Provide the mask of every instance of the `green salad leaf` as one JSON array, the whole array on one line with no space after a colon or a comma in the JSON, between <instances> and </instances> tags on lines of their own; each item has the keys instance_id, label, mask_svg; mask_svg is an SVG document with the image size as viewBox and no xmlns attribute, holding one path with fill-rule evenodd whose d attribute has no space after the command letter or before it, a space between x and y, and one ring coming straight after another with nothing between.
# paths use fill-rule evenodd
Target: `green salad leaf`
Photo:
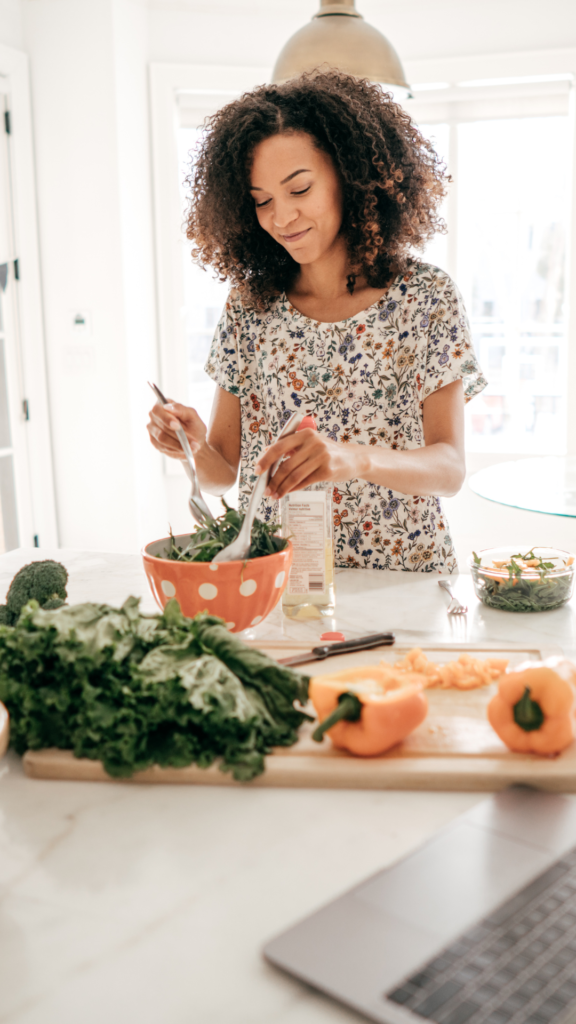
<instances>
[{"instance_id":1,"label":"green salad leaf","mask_svg":"<svg viewBox=\"0 0 576 1024\"><path fill-rule=\"evenodd\" d=\"M189 543L184 546L179 546L171 531L168 551L156 557L185 562L210 562L225 547L232 543L239 534L244 518L239 512L228 506L223 499L225 512L211 523L204 527L197 527L192 534ZM255 517L252 527L249 560L276 553L285 549L288 541L276 534L280 526L276 523L267 523Z\"/></svg>"},{"instance_id":2,"label":"green salad leaf","mask_svg":"<svg viewBox=\"0 0 576 1024\"><path fill-rule=\"evenodd\" d=\"M570 597L571 583L570 577L563 577L542 580L536 579L514 578L515 585L510 581L505 581L500 584L485 577L479 576L483 583L482 594L482 600L491 607L511 611L539 611L550 610L563 604Z\"/></svg>"},{"instance_id":3,"label":"green salad leaf","mask_svg":"<svg viewBox=\"0 0 576 1024\"><path fill-rule=\"evenodd\" d=\"M566 566L558 566L552 561L545 561L531 549L526 553L517 553L510 556L507 564L496 568L482 567L480 558L473 552L472 573L474 577L478 594L485 604L496 609L519 612L534 612L554 609L565 603L570 598L573 582L573 572ZM535 562L527 569L522 563ZM508 579L503 575L507 571Z\"/></svg>"},{"instance_id":4,"label":"green salad leaf","mask_svg":"<svg viewBox=\"0 0 576 1024\"><path fill-rule=\"evenodd\" d=\"M230 636L221 620L203 613L192 620L184 618L176 601L169 602L162 615L142 615L136 598L129 598L121 608L89 603L43 611L35 601L26 605L15 627L0 626L0 697L11 715L11 743L18 753L50 747L71 750L77 756L101 760L108 774L122 778L154 765L181 767L194 763L206 768L219 758L221 769L246 782L264 771L264 758L273 745L290 745L296 741L298 728L307 715L293 705L306 700L308 679Z\"/></svg>"}]
</instances>

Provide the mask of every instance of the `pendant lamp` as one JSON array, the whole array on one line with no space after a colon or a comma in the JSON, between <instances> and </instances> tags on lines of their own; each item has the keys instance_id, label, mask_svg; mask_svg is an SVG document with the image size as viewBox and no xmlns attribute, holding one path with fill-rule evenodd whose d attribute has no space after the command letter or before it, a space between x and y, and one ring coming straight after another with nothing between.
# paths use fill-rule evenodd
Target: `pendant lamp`
<instances>
[{"instance_id":1,"label":"pendant lamp","mask_svg":"<svg viewBox=\"0 0 576 1024\"><path fill-rule=\"evenodd\" d=\"M288 40L278 57L272 75L272 81L279 84L308 71L329 67L338 69L360 78L367 78L390 88L405 98L410 92L398 55L388 40L375 28L367 24L355 7L355 0L321 0L320 9L308 24L299 30Z\"/></svg>"}]
</instances>

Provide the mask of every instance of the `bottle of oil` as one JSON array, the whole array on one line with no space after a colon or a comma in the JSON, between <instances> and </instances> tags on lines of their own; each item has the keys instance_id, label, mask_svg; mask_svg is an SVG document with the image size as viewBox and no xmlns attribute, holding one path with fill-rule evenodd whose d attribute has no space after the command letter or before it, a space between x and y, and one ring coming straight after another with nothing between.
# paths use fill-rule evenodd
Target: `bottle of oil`
<instances>
[{"instance_id":1,"label":"bottle of oil","mask_svg":"<svg viewBox=\"0 0 576 1024\"><path fill-rule=\"evenodd\" d=\"M334 579L334 549L332 500L333 484L329 482L320 482L302 490L292 492L281 499L282 535L293 542L293 560L287 586L282 597L283 612L290 618L310 619L333 615L335 608ZM310 428L317 429L314 418L306 415L298 429Z\"/></svg>"}]
</instances>

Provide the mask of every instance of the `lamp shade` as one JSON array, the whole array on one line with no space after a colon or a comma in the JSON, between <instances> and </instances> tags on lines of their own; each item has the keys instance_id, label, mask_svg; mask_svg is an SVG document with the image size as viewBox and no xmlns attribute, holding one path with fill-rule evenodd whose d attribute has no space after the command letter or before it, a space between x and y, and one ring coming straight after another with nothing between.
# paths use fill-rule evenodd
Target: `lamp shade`
<instances>
[{"instance_id":1,"label":"lamp shade","mask_svg":"<svg viewBox=\"0 0 576 1024\"><path fill-rule=\"evenodd\" d=\"M326 67L335 68L360 78L367 78L375 82L409 90L398 55L388 40L375 28L367 24L355 7L355 0L322 0L320 9L310 22L294 34L287 42L278 56L272 75L272 81L279 84L308 71L312 71Z\"/></svg>"}]
</instances>

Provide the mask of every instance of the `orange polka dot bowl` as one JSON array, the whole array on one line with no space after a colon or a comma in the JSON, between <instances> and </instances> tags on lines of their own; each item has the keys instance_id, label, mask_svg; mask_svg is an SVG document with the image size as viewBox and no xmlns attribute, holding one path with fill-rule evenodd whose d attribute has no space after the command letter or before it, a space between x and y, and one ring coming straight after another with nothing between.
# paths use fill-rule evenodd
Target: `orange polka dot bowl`
<instances>
[{"instance_id":1,"label":"orange polka dot bowl","mask_svg":"<svg viewBox=\"0 0 576 1024\"><path fill-rule=\"evenodd\" d=\"M230 632L240 632L263 621L278 603L287 583L293 552L291 543L282 551L247 561L215 562L180 562L162 557L169 550L170 538L166 537L148 544L142 551L144 567L153 596L162 610L172 597L177 600L184 615L190 618L204 610L224 619ZM174 537L179 548L188 545L190 534Z\"/></svg>"}]
</instances>

